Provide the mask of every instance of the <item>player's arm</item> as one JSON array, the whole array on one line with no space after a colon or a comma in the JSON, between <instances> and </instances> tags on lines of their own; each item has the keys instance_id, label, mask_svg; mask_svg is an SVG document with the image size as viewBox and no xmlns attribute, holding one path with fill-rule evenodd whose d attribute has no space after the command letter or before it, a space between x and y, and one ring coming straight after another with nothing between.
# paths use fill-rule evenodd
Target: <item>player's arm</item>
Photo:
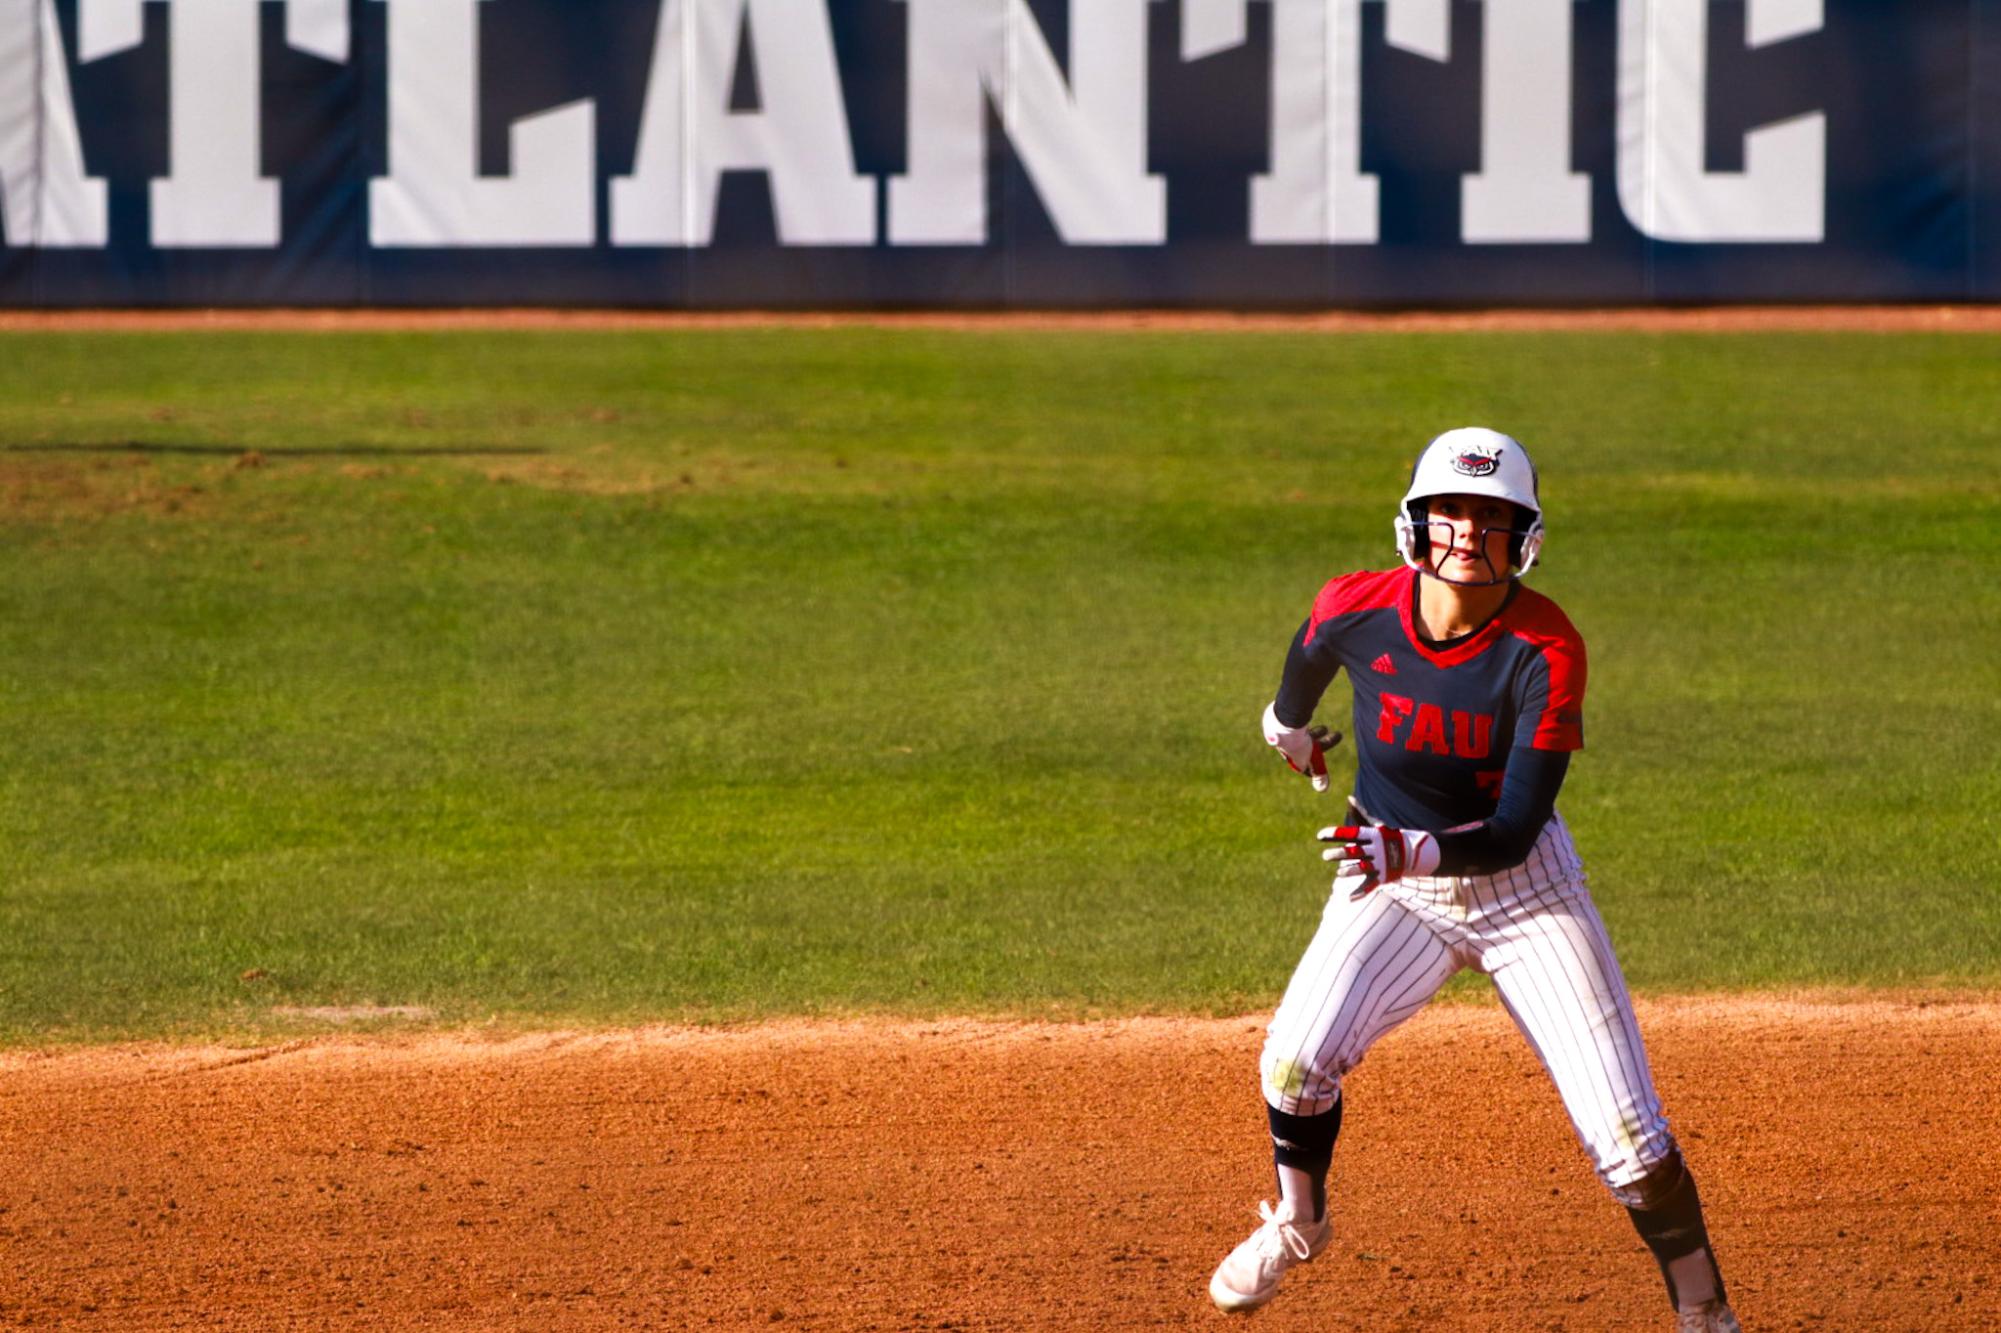
<instances>
[{"instance_id":1,"label":"player's arm","mask_svg":"<svg viewBox=\"0 0 2001 1333\"><path fill-rule=\"evenodd\" d=\"M1494 815L1482 821L1438 834L1439 874L1493 873L1523 863L1552 815L1573 751L1583 746L1582 711L1587 669L1584 645L1568 621L1552 610L1535 628L1538 653L1531 666L1518 677L1517 728Z\"/></svg>"},{"instance_id":2,"label":"player's arm","mask_svg":"<svg viewBox=\"0 0 2001 1333\"><path fill-rule=\"evenodd\" d=\"M1439 856L1436 873L1446 875L1491 873L1523 863L1552 815L1568 766L1571 752L1523 747L1511 751L1495 814L1487 819L1436 834Z\"/></svg>"},{"instance_id":3,"label":"player's arm","mask_svg":"<svg viewBox=\"0 0 2001 1333\"><path fill-rule=\"evenodd\" d=\"M1317 627L1310 618L1299 627L1289 646L1279 687L1270 711L1280 725L1290 728L1304 728L1310 721L1322 697L1338 673L1339 659L1326 645L1310 641Z\"/></svg>"},{"instance_id":4,"label":"player's arm","mask_svg":"<svg viewBox=\"0 0 2001 1333\"><path fill-rule=\"evenodd\" d=\"M1383 827L1346 826L1321 829L1318 840L1339 844L1323 852L1324 860L1338 862L1337 875L1362 878L1351 897L1360 897L1381 884L1394 882L1408 875L1424 876L1492 873L1522 863L1554 811L1554 803L1568 767L1569 752L1522 748L1512 751L1495 815L1483 821L1440 832Z\"/></svg>"},{"instance_id":5,"label":"player's arm","mask_svg":"<svg viewBox=\"0 0 2001 1333\"><path fill-rule=\"evenodd\" d=\"M1301 625L1289 647L1277 695L1265 710L1260 723L1267 743L1274 747L1294 770L1309 776L1315 789L1324 792L1330 785L1324 754L1341 740L1341 735L1322 726L1308 726L1319 701L1340 669L1335 653L1314 644L1315 622L1310 618Z\"/></svg>"}]
</instances>

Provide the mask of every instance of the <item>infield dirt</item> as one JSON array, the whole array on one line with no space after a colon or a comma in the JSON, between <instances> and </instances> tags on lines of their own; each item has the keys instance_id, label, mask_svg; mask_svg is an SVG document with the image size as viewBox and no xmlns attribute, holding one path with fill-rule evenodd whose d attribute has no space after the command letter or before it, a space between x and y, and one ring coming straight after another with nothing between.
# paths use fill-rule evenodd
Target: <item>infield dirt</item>
<instances>
[{"instance_id":1,"label":"infield dirt","mask_svg":"<svg viewBox=\"0 0 2001 1333\"><path fill-rule=\"evenodd\" d=\"M1213 1263L1253 1225L1252 1207L1271 1187L1254 1069L1262 1018L1052 1024L892 1020L584 1033L328 1036L266 1049L129 1047L0 1055L1 1323L97 1328L560 1328L1093 1329L1236 1326L1203 1293ZM1946 996L1848 999L1704 998L1642 1003L1658 1084L1709 1202L1714 1236L1747 1329L2001 1328L2001 1001ZM1664 1329L1669 1321L1653 1265L1586 1165L1544 1074L1496 1006L1436 1006L1384 1041L1354 1075L1334 1183L1336 1242L1255 1319L1256 1329Z\"/></svg>"}]
</instances>

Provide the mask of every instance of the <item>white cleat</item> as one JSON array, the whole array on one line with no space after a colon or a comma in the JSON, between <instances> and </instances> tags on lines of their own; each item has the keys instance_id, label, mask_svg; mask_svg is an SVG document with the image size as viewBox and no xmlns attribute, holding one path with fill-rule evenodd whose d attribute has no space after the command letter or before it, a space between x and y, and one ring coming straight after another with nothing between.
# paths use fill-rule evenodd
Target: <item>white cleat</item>
<instances>
[{"instance_id":1,"label":"white cleat","mask_svg":"<svg viewBox=\"0 0 2001 1333\"><path fill-rule=\"evenodd\" d=\"M1727 1304L1720 1301L1711 1301L1694 1310L1677 1312L1676 1333L1741 1333L1740 1324Z\"/></svg>"},{"instance_id":2,"label":"white cleat","mask_svg":"<svg viewBox=\"0 0 2001 1333\"><path fill-rule=\"evenodd\" d=\"M1261 1306L1276 1294L1282 1274L1292 1265L1309 1261L1326 1246L1332 1235L1331 1225L1324 1217L1319 1223L1296 1221L1282 1202L1276 1211L1268 1201L1261 1201L1258 1210L1264 1223L1225 1258L1212 1277L1208 1290L1212 1300L1224 1312L1245 1312Z\"/></svg>"}]
</instances>

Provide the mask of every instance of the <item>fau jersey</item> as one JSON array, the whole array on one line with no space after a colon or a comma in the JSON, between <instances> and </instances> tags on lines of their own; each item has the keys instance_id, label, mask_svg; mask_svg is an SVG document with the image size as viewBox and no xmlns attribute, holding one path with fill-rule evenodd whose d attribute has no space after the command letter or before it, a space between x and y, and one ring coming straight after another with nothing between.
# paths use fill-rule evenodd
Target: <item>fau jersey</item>
<instances>
[{"instance_id":1,"label":"fau jersey","mask_svg":"<svg viewBox=\"0 0 2001 1333\"><path fill-rule=\"evenodd\" d=\"M1414 617L1418 573L1400 568L1347 574L1326 584L1292 647L1274 709L1282 724L1304 726L1339 669L1346 667L1353 686L1352 737L1359 757L1354 799L1372 819L1391 826L1441 832L1494 816L1511 749L1573 751L1582 748L1582 704L1586 679L1586 648L1570 621L1550 599L1517 583L1495 617L1473 634L1438 645L1421 639Z\"/></svg>"}]
</instances>

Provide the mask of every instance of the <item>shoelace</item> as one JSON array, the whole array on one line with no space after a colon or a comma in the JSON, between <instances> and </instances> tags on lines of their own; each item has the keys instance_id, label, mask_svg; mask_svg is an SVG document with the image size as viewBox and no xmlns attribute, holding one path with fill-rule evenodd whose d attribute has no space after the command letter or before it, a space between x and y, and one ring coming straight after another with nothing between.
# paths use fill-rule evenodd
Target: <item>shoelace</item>
<instances>
[{"instance_id":1,"label":"shoelace","mask_svg":"<svg viewBox=\"0 0 2001 1333\"><path fill-rule=\"evenodd\" d=\"M1279 1247L1289 1250L1296 1260L1304 1262L1310 1257L1311 1249L1308 1243L1292 1223L1279 1217L1269 1201L1261 1200L1257 1210L1264 1224L1261 1230L1261 1241L1267 1236L1276 1237L1277 1247L1267 1242L1260 1245L1260 1249L1270 1252L1275 1256Z\"/></svg>"}]
</instances>

